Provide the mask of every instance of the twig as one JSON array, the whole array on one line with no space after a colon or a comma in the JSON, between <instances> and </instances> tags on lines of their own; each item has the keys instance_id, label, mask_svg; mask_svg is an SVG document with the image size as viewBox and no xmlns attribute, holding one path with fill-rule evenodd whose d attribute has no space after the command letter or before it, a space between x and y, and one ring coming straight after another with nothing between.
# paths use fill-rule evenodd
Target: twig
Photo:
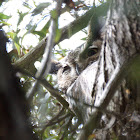
<instances>
[{"instance_id":1,"label":"twig","mask_svg":"<svg viewBox=\"0 0 140 140\"><path fill-rule=\"evenodd\" d=\"M79 119L78 118L78 122L73 126L73 129L72 127L70 134L71 132L71 139L73 135L76 134L76 130L78 130L78 127L80 124L81 123Z\"/></svg>"},{"instance_id":2,"label":"twig","mask_svg":"<svg viewBox=\"0 0 140 140\"><path fill-rule=\"evenodd\" d=\"M55 124L60 122L66 118L70 116L70 113L67 114L61 117L59 117L62 113L64 110L62 110L57 114L59 115L57 115L48 122L44 127L41 132L41 140L43 136L43 134L44 132L47 127L50 126L55 125ZM55 120L57 121L54 121Z\"/></svg>"},{"instance_id":3,"label":"twig","mask_svg":"<svg viewBox=\"0 0 140 140\"><path fill-rule=\"evenodd\" d=\"M63 125L60 129L61 132L62 127L64 129L65 133L63 133L60 139L61 140L63 140L66 135L68 135L68 131L70 131L68 129L71 123L71 121L73 117L74 116L70 116L69 120L65 122L67 123Z\"/></svg>"},{"instance_id":4,"label":"twig","mask_svg":"<svg viewBox=\"0 0 140 140\"><path fill-rule=\"evenodd\" d=\"M57 17L54 18L56 19L52 18L51 23L50 30L50 34L48 38L47 44L45 50L44 56L41 63L42 66L40 68L37 72L35 76L37 80L35 81L34 85L31 89L27 94L27 98L30 100L31 100L34 94L38 87L38 79L42 79L45 74L48 74L49 70L50 70L51 62L52 49L54 45L55 32L57 27L58 19L60 12L62 1L63 0L61 0L57 2L56 11Z\"/></svg>"},{"instance_id":5,"label":"twig","mask_svg":"<svg viewBox=\"0 0 140 140\"><path fill-rule=\"evenodd\" d=\"M56 98L65 108L69 109L69 105L67 101L62 97L60 92L52 86L44 79L39 81L41 82L41 84L50 92L52 96ZM71 113L73 114L72 111Z\"/></svg>"},{"instance_id":6,"label":"twig","mask_svg":"<svg viewBox=\"0 0 140 140\"><path fill-rule=\"evenodd\" d=\"M55 88L50 84L48 82L46 79L42 79L38 81L49 91L51 95L57 99L63 106L64 108L69 109L69 105L67 101L61 96L63 93L59 91L59 90ZM16 71L20 71L19 72L30 77L34 77L32 78L36 79L34 75L33 75L27 71L22 69L23 70L19 69L16 69ZM72 111L71 113L73 114Z\"/></svg>"},{"instance_id":7,"label":"twig","mask_svg":"<svg viewBox=\"0 0 140 140\"><path fill-rule=\"evenodd\" d=\"M42 129L46 128L46 127L49 123L51 126L54 121L57 122L54 120L58 120L58 119L63 112L64 112L64 108L62 108L52 119L47 122L43 122L45 123L39 125L38 127L38 125L34 125L34 128L44 128Z\"/></svg>"}]
</instances>

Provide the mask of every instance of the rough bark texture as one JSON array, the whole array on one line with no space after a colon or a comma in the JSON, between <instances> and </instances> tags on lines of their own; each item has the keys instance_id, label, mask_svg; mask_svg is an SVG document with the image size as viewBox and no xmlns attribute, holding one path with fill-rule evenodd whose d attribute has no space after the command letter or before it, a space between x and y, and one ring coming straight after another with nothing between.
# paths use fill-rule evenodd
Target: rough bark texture
<instances>
[{"instance_id":1,"label":"rough bark texture","mask_svg":"<svg viewBox=\"0 0 140 140\"><path fill-rule=\"evenodd\" d=\"M139 130L137 130L140 126L140 119L139 124L134 121L134 117L138 118L140 114L140 88L140 81L139 77L129 78L133 71L128 66L128 72L125 68L127 76L126 74L119 79L117 79L119 72L125 73L122 71L122 67L128 65L130 60L138 54L140 50L140 11L139 13L140 5L140 1L138 0L135 1L131 0L112 0L111 7L108 12L106 23L104 39L102 44L102 48L100 54L99 59L91 65L84 70L72 85L67 91L67 98L70 104L70 106L77 114L85 124L89 118L89 114L90 114L95 115L96 121L98 114L102 119L97 124L97 125L90 123L89 126L90 129L96 129L99 124L102 128L96 134L99 139L112 139L116 136L121 139L123 138L127 139L128 137L131 139L138 137L140 138L139 134L140 134ZM98 111L91 107L93 104L97 107L101 107L102 113L106 110L114 112L115 117L113 117L107 113L104 113L104 115L99 115ZM140 57L137 57L137 66L140 64ZM104 99L110 92L110 96L106 100L106 104ZM136 62L132 61L132 64ZM104 103L104 107L102 106ZM111 123L109 126L109 122ZM95 127L91 126L95 125Z\"/></svg>"}]
</instances>

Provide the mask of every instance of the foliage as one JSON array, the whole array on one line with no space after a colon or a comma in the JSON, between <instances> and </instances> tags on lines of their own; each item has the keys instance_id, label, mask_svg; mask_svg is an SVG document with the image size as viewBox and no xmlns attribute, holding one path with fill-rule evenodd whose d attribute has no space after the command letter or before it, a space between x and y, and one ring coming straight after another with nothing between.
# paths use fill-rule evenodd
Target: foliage
<instances>
[{"instance_id":1,"label":"foliage","mask_svg":"<svg viewBox=\"0 0 140 140\"><path fill-rule=\"evenodd\" d=\"M52 19L56 19L57 15L54 6L57 2L54 0L48 0L44 2L43 0L39 2L36 0L28 0L20 1L20 8L16 8L14 12L9 14L7 11L10 11L10 8L14 9L12 5L9 6L10 1L3 2L1 6L0 15L0 27L4 30L6 34L9 39L9 43L7 45L7 51L11 59L11 62L14 64L23 58L36 47L37 48L40 42L49 35L50 29L50 24ZM37 89L33 96L32 100L29 100L31 106L30 113L31 115L30 120L36 134L43 140L64 139L76 139L77 135L83 126L76 116L67 107L63 106L61 102L54 96L50 92L43 84L39 84ZM63 39L69 38L78 31L79 31L85 22L81 22L76 26L75 26L74 30L70 30L70 26L68 25L72 20L77 21L79 17L85 14L86 12L91 10L93 6L98 6L105 3L105 0L72 0L70 3L66 2L62 4L61 14L57 22L57 26L54 42L56 44L53 49L53 55L54 59L59 60L65 57L69 50L74 48L67 48L66 43L63 46ZM30 91L30 89L34 84L35 80L35 74L29 71L25 71L28 69L19 70L20 74L19 73L21 87L22 87L26 94ZM48 83L48 87L54 92L58 93L58 95L65 98L61 90L57 89L56 76L50 74L46 75L45 79ZM138 64L131 66L135 67L137 74L134 72L131 77L136 77L136 75L140 77ZM62 24L65 20L68 21L66 25L69 29L64 36L62 35L65 28ZM87 39L87 28L80 30L86 35L81 37L81 40L85 40L82 43ZM39 66L42 59L42 55L34 64L37 70ZM101 9L97 11L100 13L104 13L105 9ZM93 134L88 138L92 140L95 136L95 134ZM112 134L114 139L117 139L117 136ZM69 21L69 17L73 18ZM64 15L69 16L64 18ZM14 0L10 3L14 2Z\"/></svg>"}]
</instances>

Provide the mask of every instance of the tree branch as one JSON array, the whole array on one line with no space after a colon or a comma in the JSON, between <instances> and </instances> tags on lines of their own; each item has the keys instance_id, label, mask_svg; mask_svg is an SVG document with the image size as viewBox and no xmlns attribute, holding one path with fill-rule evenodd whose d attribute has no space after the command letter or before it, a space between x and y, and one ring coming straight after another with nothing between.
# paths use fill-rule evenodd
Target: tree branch
<instances>
[{"instance_id":1,"label":"tree branch","mask_svg":"<svg viewBox=\"0 0 140 140\"><path fill-rule=\"evenodd\" d=\"M56 98L66 109L69 109L69 105L67 101L59 94L61 94L58 90L53 88L53 86L52 86L44 79L43 79L40 81L43 86L50 92L52 96Z\"/></svg>"},{"instance_id":2,"label":"tree branch","mask_svg":"<svg viewBox=\"0 0 140 140\"><path fill-rule=\"evenodd\" d=\"M42 130L41 134L43 136L43 134L46 128L49 126L55 125L56 123L58 123L62 121L66 118L70 116L70 113L67 114L63 116L60 116L64 110L63 109L54 117L46 124ZM42 138L42 137L41 138ZM42 139L41 140L42 140Z\"/></svg>"},{"instance_id":3,"label":"tree branch","mask_svg":"<svg viewBox=\"0 0 140 140\"><path fill-rule=\"evenodd\" d=\"M22 69L22 68L27 70L34 74L35 74L36 70L34 66L34 62L43 55L43 54L45 47L46 43L48 40L48 39L46 36L45 38L41 40L37 46L31 50L30 51L30 52L22 57L15 63L14 64L15 67ZM84 28L88 25L89 20L93 14L94 9L95 7L92 8L92 9L87 12L87 13L80 17L79 18L68 25L61 29L60 28L61 32L61 36L60 41L59 39L56 43L55 41L55 45L65 39L70 37L76 33L77 32ZM109 3L105 3L101 5L97 7L96 6L97 16L100 16L98 17L105 15L107 11L109 6Z\"/></svg>"},{"instance_id":4,"label":"tree branch","mask_svg":"<svg viewBox=\"0 0 140 140\"><path fill-rule=\"evenodd\" d=\"M46 79L39 79L39 82L49 91L51 95L57 99L63 106L64 108L69 109L69 104L61 95L64 93L61 93L58 89L54 88L51 84L50 85ZM23 74L29 77L33 77L35 80L35 76L27 71L26 70L16 69L16 71L18 71ZM73 114L72 111L71 113Z\"/></svg>"},{"instance_id":5,"label":"tree branch","mask_svg":"<svg viewBox=\"0 0 140 140\"><path fill-rule=\"evenodd\" d=\"M57 121L59 117L62 116L63 112L64 112L64 108L62 108L52 119L46 122L41 123L43 124L37 125L32 126L35 128L41 128L45 129L47 127L55 124L56 123L57 123L56 119ZM42 131L43 131L43 130L42 129Z\"/></svg>"},{"instance_id":6,"label":"tree branch","mask_svg":"<svg viewBox=\"0 0 140 140\"><path fill-rule=\"evenodd\" d=\"M55 11L57 16L55 18L53 17L52 16L50 28L50 33L48 39L48 41L46 45L43 58L41 62L41 66L38 71L37 71L35 75L36 79L36 81L35 81L33 86L31 88L27 94L27 98L29 98L29 100L32 99L32 98L38 87L39 79L43 79L44 75L47 75L49 71L51 66L51 62L52 50L54 45L55 35L56 30L58 27L58 17L60 16L60 12L62 3L62 0L60 0L59 2L58 0L56 7L56 11Z\"/></svg>"}]
</instances>

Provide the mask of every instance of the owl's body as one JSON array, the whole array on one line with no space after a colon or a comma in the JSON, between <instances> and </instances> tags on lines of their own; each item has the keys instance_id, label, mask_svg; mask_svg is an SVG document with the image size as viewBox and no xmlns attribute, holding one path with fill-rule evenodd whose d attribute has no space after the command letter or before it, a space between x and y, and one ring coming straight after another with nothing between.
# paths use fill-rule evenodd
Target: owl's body
<instances>
[{"instance_id":1,"label":"owl's body","mask_svg":"<svg viewBox=\"0 0 140 140\"><path fill-rule=\"evenodd\" d=\"M77 48L74 50L73 50L65 57L60 61L60 67L57 73L57 79L60 90L61 89L65 92L77 78L86 67L96 60L97 60L99 54L102 41L100 40L99 40L95 42L94 41L93 45L88 48L88 55L86 59L80 59L80 55L84 49L82 46Z\"/></svg>"}]
</instances>

